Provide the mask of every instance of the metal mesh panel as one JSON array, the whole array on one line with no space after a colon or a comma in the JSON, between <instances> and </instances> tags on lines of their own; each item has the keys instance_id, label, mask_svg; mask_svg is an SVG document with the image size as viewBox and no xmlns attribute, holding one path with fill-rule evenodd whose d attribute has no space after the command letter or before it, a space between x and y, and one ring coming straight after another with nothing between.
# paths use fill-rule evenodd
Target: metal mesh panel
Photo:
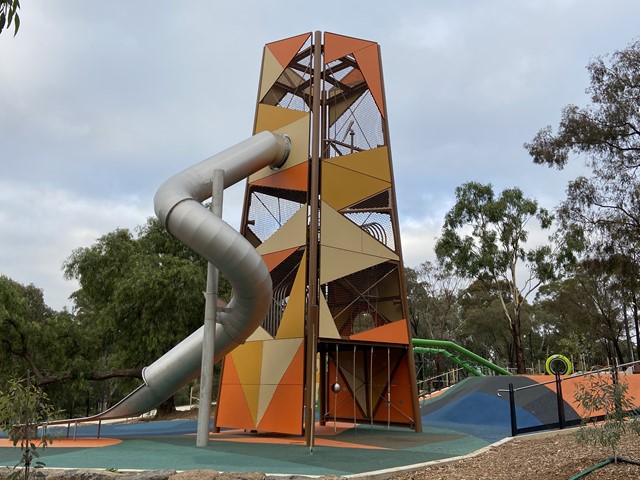
<instances>
[{"instance_id":1,"label":"metal mesh panel","mask_svg":"<svg viewBox=\"0 0 640 480\"><path fill-rule=\"evenodd\" d=\"M384 314L383 303L392 302L399 300L395 298L390 298L382 293L379 288L384 280L390 275L397 274L397 265L390 263L384 263L379 265L357 272L324 285L323 289L328 305L341 336L349 336L367 325L371 328L377 327L394 320L387 318Z\"/></svg>"},{"instance_id":2,"label":"metal mesh panel","mask_svg":"<svg viewBox=\"0 0 640 480\"><path fill-rule=\"evenodd\" d=\"M386 190L382 192L351 206L350 209L353 210L362 210L384 208L390 208L390 203L389 192L390 191Z\"/></svg>"},{"instance_id":3,"label":"metal mesh panel","mask_svg":"<svg viewBox=\"0 0 640 480\"><path fill-rule=\"evenodd\" d=\"M271 305L268 313L262 323L262 327L271 335L275 337L285 309L288 303L289 297L303 254L303 249L293 254L276 267L275 267L271 273L273 285L273 296Z\"/></svg>"},{"instance_id":4,"label":"metal mesh panel","mask_svg":"<svg viewBox=\"0 0 640 480\"><path fill-rule=\"evenodd\" d=\"M328 154L329 158L372 149L384 145L384 141L381 116L370 92L367 90L341 115L337 119L329 129L329 147Z\"/></svg>"},{"instance_id":5,"label":"metal mesh panel","mask_svg":"<svg viewBox=\"0 0 640 480\"><path fill-rule=\"evenodd\" d=\"M288 220L306 203L305 192L299 192L290 190L276 189L266 189L260 190L256 189L251 192L248 220L248 229L262 242L268 238Z\"/></svg>"},{"instance_id":6,"label":"metal mesh panel","mask_svg":"<svg viewBox=\"0 0 640 480\"><path fill-rule=\"evenodd\" d=\"M311 78L311 40L309 39L283 72L278 79L262 99L261 103L289 109L309 112L311 103L311 92L310 88Z\"/></svg>"},{"instance_id":7,"label":"metal mesh panel","mask_svg":"<svg viewBox=\"0 0 640 480\"><path fill-rule=\"evenodd\" d=\"M345 216L358 225L366 232L380 242L395 252L395 238L393 232L392 224L390 215L388 213L374 212L357 212L353 213L345 213Z\"/></svg>"},{"instance_id":8,"label":"metal mesh panel","mask_svg":"<svg viewBox=\"0 0 640 480\"><path fill-rule=\"evenodd\" d=\"M385 144L382 119L380 112L366 84L364 77L352 57L348 56L328 64L325 74L325 83L328 91L327 108L328 128L325 155L329 158L375 148Z\"/></svg>"}]
</instances>

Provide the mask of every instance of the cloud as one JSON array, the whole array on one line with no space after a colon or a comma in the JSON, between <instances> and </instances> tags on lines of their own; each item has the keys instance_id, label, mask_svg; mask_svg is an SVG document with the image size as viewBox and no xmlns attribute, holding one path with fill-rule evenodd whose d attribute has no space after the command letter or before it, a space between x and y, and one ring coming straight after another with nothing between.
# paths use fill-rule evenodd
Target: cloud
<instances>
[{"instance_id":1,"label":"cloud","mask_svg":"<svg viewBox=\"0 0 640 480\"><path fill-rule=\"evenodd\" d=\"M137 198L102 199L98 200L75 196L67 191L35 184L9 183L2 181L0 185L0 229L3 233L0 254L1 273L23 284L33 283L44 291L46 304L57 310L69 305L68 297L77 287L77 283L63 281L62 265L74 249L90 246L100 236L117 228L128 228L132 230L153 213Z\"/></svg>"},{"instance_id":2,"label":"cloud","mask_svg":"<svg viewBox=\"0 0 640 480\"><path fill-rule=\"evenodd\" d=\"M97 237L118 227L134 228L151 215L155 189L171 175L246 138L251 132L263 44L315 29L374 40L381 44L403 248L406 264L412 267L432 258L434 241L457 186L470 180L492 183L496 191L515 185L550 209L563 197L566 181L581 170L576 164L561 172L534 165L522 147L544 125L557 123L563 105L588 102L586 64L592 57L624 48L637 34L640 3L629 0L564 0L419 2L402 0L393 3L358 0L349 3L328 1L323 7L280 0L269 2L157 2L145 0L120 4L71 0L64 2L26 2L21 10L22 26L17 37L0 36L0 139L3 171L0 177L0 273L44 289L48 304L59 309L75 286L62 280L60 265L74 248L90 245ZM234 226L239 220L244 188L241 184L225 195L225 217Z\"/></svg>"}]
</instances>

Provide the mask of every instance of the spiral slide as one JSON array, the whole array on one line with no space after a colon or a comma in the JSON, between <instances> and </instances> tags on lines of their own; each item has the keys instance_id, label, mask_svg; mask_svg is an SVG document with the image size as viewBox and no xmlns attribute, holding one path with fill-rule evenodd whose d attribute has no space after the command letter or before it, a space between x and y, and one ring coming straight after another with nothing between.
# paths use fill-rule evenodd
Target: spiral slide
<instances>
[{"instance_id":1,"label":"spiral slide","mask_svg":"<svg viewBox=\"0 0 640 480\"><path fill-rule=\"evenodd\" d=\"M224 171L224 188L229 187L265 167L280 168L288 157L290 146L288 137L266 132L262 132L173 176L158 189L154 201L155 212L170 233L218 268L233 286L233 296L229 304L217 317L215 351L217 361L248 338L260 324L268 309L272 298L272 286L270 274L260 255L246 239L226 223L203 206L201 202L211 197L213 172L218 169ZM204 328L201 327L152 364L144 368L142 374L144 383L114 406L97 415L73 420L86 421L120 418L139 415L155 408L198 375L201 369Z\"/></svg>"}]
</instances>

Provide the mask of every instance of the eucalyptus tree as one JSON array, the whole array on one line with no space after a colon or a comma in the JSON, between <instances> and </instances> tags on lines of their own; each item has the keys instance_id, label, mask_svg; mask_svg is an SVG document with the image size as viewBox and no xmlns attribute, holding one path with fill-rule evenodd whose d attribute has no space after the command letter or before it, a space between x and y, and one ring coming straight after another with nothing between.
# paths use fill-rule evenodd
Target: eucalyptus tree
<instances>
[{"instance_id":1,"label":"eucalyptus tree","mask_svg":"<svg viewBox=\"0 0 640 480\"><path fill-rule=\"evenodd\" d=\"M166 232L158 220L150 218L134 235L129 230L119 229L101 236L92 246L75 250L64 264L66 278L78 280L80 288L72 294L76 316L80 321L93 326L96 340L100 345L102 362L108 369L130 369L132 376L139 376L142 367L152 362L203 324L204 298L202 293L206 285L206 262ZM230 289L225 279L220 282L227 295ZM170 410L172 406L170 402L164 406Z\"/></svg>"},{"instance_id":2,"label":"eucalyptus tree","mask_svg":"<svg viewBox=\"0 0 640 480\"><path fill-rule=\"evenodd\" d=\"M559 338L558 345L564 348L563 354L584 357L590 364L614 364L625 360L624 344L625 332L621 299L615 286L617 279L611 265L599 260L586 260L577 264L572 275L564 279L552 282L540 289L537 301L537 307L546 312L549 317L555 317L555 330Z\"/></svg>"},{"instance_id":3,"label":"eucalyptus tree","mask_svg":"<svg viewBox=\"0 0 640 480\"><path fill-rule=\"evenodd\" d=\"M568 238L581 239L585 245L583 257L610 263L614 257L625 258L628 268L619 270L619 285L623 287L624 314L638 326L638 298L640 294L637 267L640 262L640 41L636 40L622 50L595 59L586 66L590 76L590 85L587 90L590 95L590 103L583 107L568 105L564 108L560 122L555 132L550 125L542 128L529 143L525 144L535 163L563 169L572 158L585 161L589 173L569 182L566 199L558 207L559 230Z\"/></svg>"},{"instance_id":4,"label":"eucalyptus tree","mask_svg":"<svg viewBox=\"0 0 640 480\"><path fill-rule=\"evenodd\" d=\"M525 197L519 188L506 189L496 196L491 185L469 182L456 188L456 203L446 215L441 235L437 241L435 249L438 260L450 271L462 277L482 282L489 287L498 289L498 296L513 342L517 372L522 374L526 372L525 357L522 342L522 310L526 299L542 284L554 278L556 271L556 258L549 244L528 247L530 222L537 221L539 229L546 230L551 228L553 217L547 210L538 206L537 201Z\"/></svg>"},{"instance_id":5,"label":"eucalyptus tree","mask_svg":"<svg viewBox=\"0 0 640 480\"><path fill-rule=\"evenodd\" d=\"M13 23L14 37L17 33L20 26L20 19L18 11L20 7L20 0L0 0L0 34L6 27L6 29L10 28Z\"/></svg>"}]
</instances>

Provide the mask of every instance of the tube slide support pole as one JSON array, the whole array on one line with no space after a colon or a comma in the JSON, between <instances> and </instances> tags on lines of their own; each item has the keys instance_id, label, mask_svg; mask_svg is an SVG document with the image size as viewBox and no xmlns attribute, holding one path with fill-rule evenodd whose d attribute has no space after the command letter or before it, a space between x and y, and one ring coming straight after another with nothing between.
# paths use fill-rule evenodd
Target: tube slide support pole
<instances>
[{"instance_id":1,"label":"tube slide support pole","mask_svg":"<svg viewBox=\"0 0 640 480\"><path fill-rule=\"evenodd\" d=\"M317 336L319 329L319 292L318 288L319 222L319 196L321 141L321 122L322 114L321 110L322 76L322 43L321 32L316 31L314 35L313 58L312 135L309 195L309 216L308 251L308 288L307 311L306 340L306 367L305 406L305 417L304 421L306 444L312 454L314 446L315 424L315 391Z\"/></svg>"},{"instance_id":2,"label":"tube slide support pole","mask_svg":"<svg viewBox=\"0 0 640 480\"><path fill-rule=\"evenodd\" d=\"M206 291L205 298L204 331L200 385L199 406L196 443L196 447L205 447L209 445L209 439L213 383L214 369L216 316L218 281L218 270L212 263L208 263ZM212 199L211 210L214 215L220 218L222 217L222 209L224 185L224 169L215 169L212 179Z\"/></svg>"}]
</instances>

